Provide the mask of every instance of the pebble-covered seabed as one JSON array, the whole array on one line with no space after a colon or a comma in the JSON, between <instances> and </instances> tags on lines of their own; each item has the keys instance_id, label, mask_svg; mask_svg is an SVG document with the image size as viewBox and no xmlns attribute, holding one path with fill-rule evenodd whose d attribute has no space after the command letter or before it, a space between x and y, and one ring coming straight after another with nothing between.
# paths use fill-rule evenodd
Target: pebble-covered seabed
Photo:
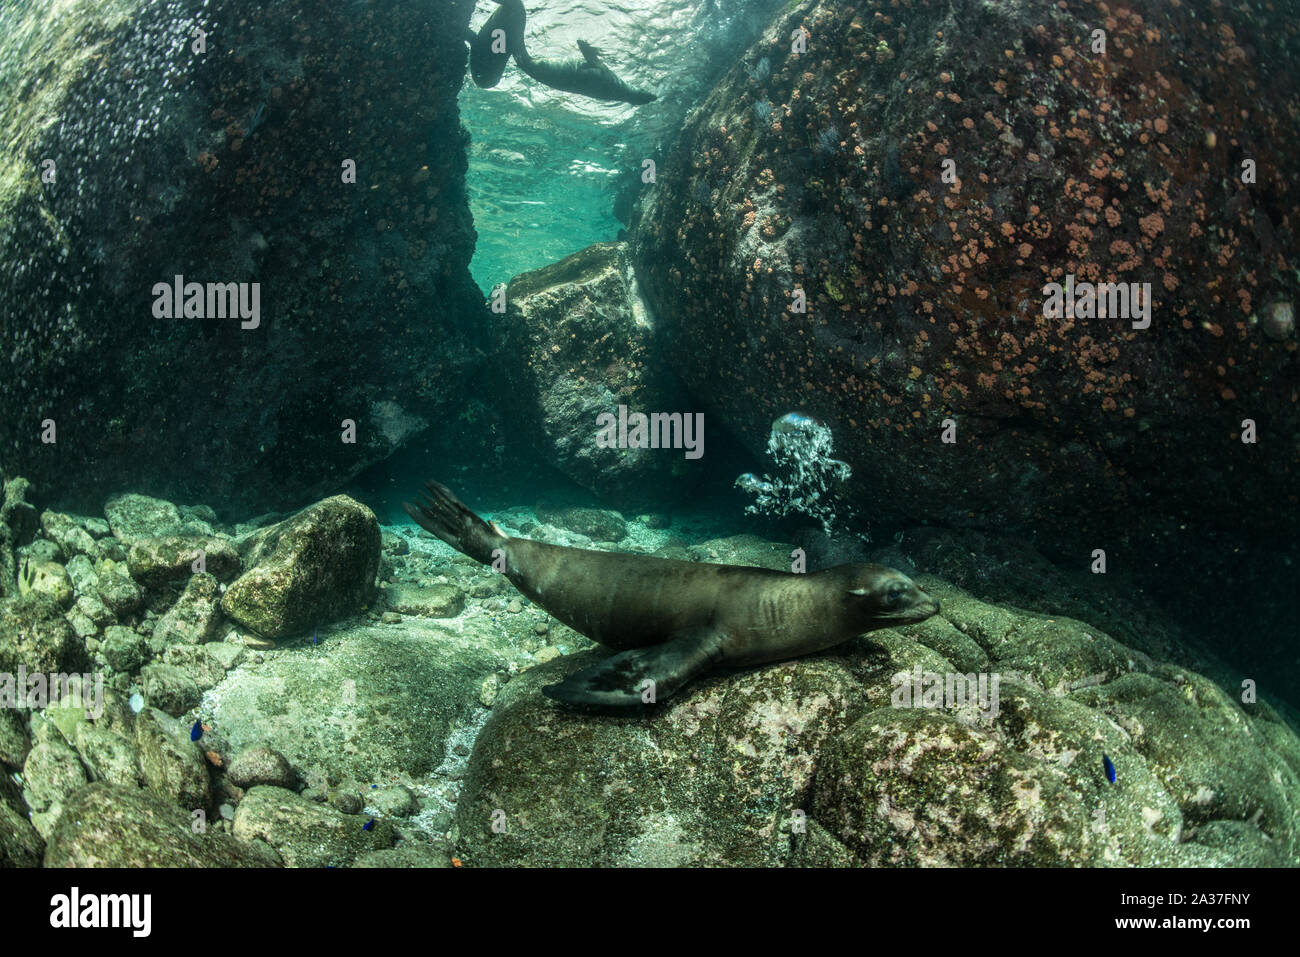
<instances>
[{"instance_id":1,"label":"pebble-covered seabed","mask_svg":"<svg viewBox=\"0 0 1300 957\"><path fill-rule=\"evenodd\" d=\"M1157 613L1118 606L1132 626L1118 639L1085 622L1090 592L1025 548L1021 600L990 605L924 568L938 568L973 589L1002 587L958 536L904 535L874 556L904 568L944 604L939 617L856 639L828 654L700 679L649 716L611 717L570 712L538 691L600 653L493 575L411 525L380 527L369 508L340 495L296 513L226 526L209 510L130 494L109 500L103 517L40 513L26 506L24 481L9 480L3 519L19 565L19 592L0 599L0 671L78 671L104 677L103 709L90 718L80 706L0 711L0 862L10 865L476 866L533 864L898 865L957 864L1212 865L1295 864L1300 849L1300 741L1288 719L1267 704L1238 704L1232 670L1207 652L1191 650ZM491 513L510 534L694 560L788 567L790 546L654 514L629 519L606 509L540 506ZM937 673L998 673L1001 682L998 714L985 720L974 709L890 708L891 675L917 667ZM222 559L195 573L188 559L196 547ZM1099 618L1116 617L1114 601L1094 599ZM1103 753L1116 767L1116 782L1105 780ZM1056 599L1079 619L1050 612Z\"/></svg>"}]
</instances>

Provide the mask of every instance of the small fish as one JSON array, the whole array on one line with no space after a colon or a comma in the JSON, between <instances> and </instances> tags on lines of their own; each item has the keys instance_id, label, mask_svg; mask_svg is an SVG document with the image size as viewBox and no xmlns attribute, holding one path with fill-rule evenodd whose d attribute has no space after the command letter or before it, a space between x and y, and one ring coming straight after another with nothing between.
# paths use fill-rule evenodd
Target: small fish
<instances>
[{"instance_id":1,"label":"small fish","mask_svg":"<svg viewBox=\"0 0 1300 957\"><path fill-rule=\"evenodd\" d=\"M1107 755L1103 754L1103 766L1104 772L1108 781L1113 784L1116 782L1116 770L1111 760Z\"/></svg>"},{"instance_id":2,"label":"small fish","mask_svg":"<svg viewBox=\"0 0 1300 957\"><path fill-rule=\"evenodd\" d=\"M313 637L313 644L318 644L318 628L314 630Z\"/></svg>"},{"instance_id":3,"label":"small fish","mask_svg":"<svg viewBox=\"0 0 1300 957\"><path fill-rule=\"evenodd\" d=\"M371 818L363 825L362 829L365 831L369 831L373 829L375 819Z\"/></svg>"},{"instance_id":4,"label":"small fish","mask_svg":"<svg viewBox=\"0 0 1300 957\"><path fill-rule=\"evenodd\" d=\"M202 736L204 729L201 720L196 720L190 731L190 735L191 741L198 741Z\"/></svg>"}]
</instances>

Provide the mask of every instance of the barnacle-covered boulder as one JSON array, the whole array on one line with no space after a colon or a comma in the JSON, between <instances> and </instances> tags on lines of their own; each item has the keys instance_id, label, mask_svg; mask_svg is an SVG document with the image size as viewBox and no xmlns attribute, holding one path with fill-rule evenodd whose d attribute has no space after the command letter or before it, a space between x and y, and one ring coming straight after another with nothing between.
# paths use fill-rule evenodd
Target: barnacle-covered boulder
<instances>
[{"instance_id":1,"label":"barnacle-covered boulder","mask_svg":"<svg viewBox=\"0 0 1300 957\"><path fill-rule=\"evenodd\" d=\"M1292 539L1300 528L1295 492L1300 414L1295 388L1300 153L1270 147L1289 138L1298 90L1295 74L1278 70L1300 39L1296 18L1282 6L1223 5L1209 18L1197 3L1137 0L1120 5L1048 0L954 5L945 0L803 0L787 5L688 119L655 184L642 187L631 259L674 368L694 395L761 455L772 419L796 408L827 422L876 524L899 518L1000 529L1072 548L1082 515L1096 541L1150 535L1160 550L1198 549L1205 537L1173 533L1188 513L1219 534ZM1149 284L1150 314L1046 316L1045 285L1072 283ZM1257 562L1219 584L1258 614ZM1214 542L1204 566L1222 574L1224 544ZM1246 418L1259 430L1256 445L1241 441ZM945 420L952 420L957 445L941 443Z\"/></svg>"}]
</instances>

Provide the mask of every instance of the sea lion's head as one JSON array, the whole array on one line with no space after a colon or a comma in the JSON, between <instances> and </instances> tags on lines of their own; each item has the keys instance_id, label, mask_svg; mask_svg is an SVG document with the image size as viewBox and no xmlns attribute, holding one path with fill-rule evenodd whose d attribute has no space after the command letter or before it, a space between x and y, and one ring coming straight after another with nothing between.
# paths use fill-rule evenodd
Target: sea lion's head
<instances>
[{"instance_id":1,"label":"sea lion's head","mask_svg":"<svg viewBox=\"0 0 1300 957\"><path fill-rule=\"evenodd\" d=\"M940 603L922 590L908 577L895 569L877 564L855 564L842 567L845 574L846 602L868 629L921 622L940 611Z\"/></svg>"}]
</instances>

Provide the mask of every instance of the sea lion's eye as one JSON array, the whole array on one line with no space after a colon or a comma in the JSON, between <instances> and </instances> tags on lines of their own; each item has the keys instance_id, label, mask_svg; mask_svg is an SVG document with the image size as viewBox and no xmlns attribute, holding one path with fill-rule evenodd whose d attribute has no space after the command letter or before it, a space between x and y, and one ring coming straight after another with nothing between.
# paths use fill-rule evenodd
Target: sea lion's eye
<instances>
[{"instance_id":1,"label":"sea lion's eye","mask_svg":"<svg viewBox=\"0 0 1300 957\"><path fill-rule=\"evenodd\" d=\"M906 586L899 584L895 584L889 588L886 594L886 600L889 605L894 606L902 602L907 590Z\"/></svg>"}]
</instances>

